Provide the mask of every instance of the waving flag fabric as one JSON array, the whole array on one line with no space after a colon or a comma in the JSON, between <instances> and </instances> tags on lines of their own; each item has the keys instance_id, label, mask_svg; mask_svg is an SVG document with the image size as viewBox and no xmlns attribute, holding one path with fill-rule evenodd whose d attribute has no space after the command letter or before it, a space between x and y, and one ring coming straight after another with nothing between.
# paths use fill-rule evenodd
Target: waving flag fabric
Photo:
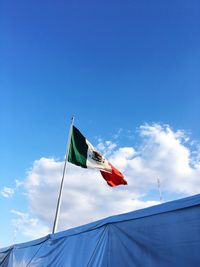
<instances>
[{"instance_id":1,"label":"waving flag fabric","mask_svg":"<svg viewBox=\"0 0 200 267\"><path fill-rule=\"evenodd\" d=\"M92 145L82 134L74 125L72 128L72 132L70 145L68 157L68 161L78 166L85 168L90 168L99 169L103 177L107 182L109 186L115 186L123 184L127 184L127 182L124 178L123 174L120 172L92 146Z\"/></svg>"}]
</instances>

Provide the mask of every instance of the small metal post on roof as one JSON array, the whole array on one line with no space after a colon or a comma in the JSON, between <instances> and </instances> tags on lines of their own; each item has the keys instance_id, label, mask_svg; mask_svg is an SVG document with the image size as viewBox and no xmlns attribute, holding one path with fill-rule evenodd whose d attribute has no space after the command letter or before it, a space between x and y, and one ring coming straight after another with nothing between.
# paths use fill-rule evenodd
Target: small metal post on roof
<instances>
[{"instance_id":1,"label":"small metal post on roof","mask_svg":"<svg viewBox=\"0 0 200 267\"><path fill-rule=\"evenodd\" d=\"M160 203L164 202L163 201L162 193L161 189L161 185L159 177L157 177L157 182L159 194Z\"/></svg>"}]
</instances>

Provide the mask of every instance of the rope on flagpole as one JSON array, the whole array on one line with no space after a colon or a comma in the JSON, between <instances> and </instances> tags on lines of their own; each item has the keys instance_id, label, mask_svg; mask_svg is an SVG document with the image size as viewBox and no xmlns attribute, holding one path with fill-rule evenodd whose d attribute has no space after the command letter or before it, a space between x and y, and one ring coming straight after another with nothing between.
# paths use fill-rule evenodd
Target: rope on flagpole
<instances>
[{"instance_id":1,"label":"rope on flagpole","mask_svg":"<svg viewBox=\"0 0 200 267\"><path fill-rule=\"evenodd\" d=\"M62 199L62 195L63 191L64 181L66 170L67 163L68 159L69 149L70 149L71 141L72 132L74 121L74 116L72 116L71 121L70 129L68 139L67 149L66 152L64 165L63 170L61 182L60 187L58 199L57 204L55 216L54 221L52 233L53 234L57 231L58 221L60 212L60 208Z\"/></svg>"}]
</instances>

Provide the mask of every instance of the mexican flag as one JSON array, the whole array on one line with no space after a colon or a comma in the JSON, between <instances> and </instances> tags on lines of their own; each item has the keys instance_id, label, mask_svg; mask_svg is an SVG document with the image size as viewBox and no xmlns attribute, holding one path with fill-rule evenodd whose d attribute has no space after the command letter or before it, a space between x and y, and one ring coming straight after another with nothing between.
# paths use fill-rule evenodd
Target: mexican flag
<instances>
[{"instance_id":1,"label":"mexican flag","mask_svg":"<svg viewBox=\"0 0 200 267\"><path fill-rule=\"evenodd\" d=\"M107 182L108 185L112 187L115 186L122 184L126 185L128 183L127 182L124 178L123 174L120 172L97 151L92 145L81 133L75 126L72 126L72 130L69 151L67 160L72 163L78 166L80 166L84 168L90 168L99 169L100 172L103 177Z\"/></svg>"}]
</instances>

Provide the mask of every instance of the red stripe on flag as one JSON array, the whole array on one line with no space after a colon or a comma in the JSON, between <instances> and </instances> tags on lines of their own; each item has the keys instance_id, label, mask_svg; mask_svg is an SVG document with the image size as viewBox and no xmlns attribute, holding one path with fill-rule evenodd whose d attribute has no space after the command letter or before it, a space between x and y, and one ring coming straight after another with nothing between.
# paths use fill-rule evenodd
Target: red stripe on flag
<instances>
[{"instance_id":1,"label":"red stripe on flag","mask_svg":"<svg viewBox=\"0 0 200 267\"><path fill-rule=\"evenodd\" d=\"M110 172L100 171L103 177L107 182L108 185L112 187L119 185L124 185L128 184L126 180L124 178L123 174L119 171L110 163L108 164L111 166L112 170L112 172L108 173Z\"/></svg>"}]
</instances>

